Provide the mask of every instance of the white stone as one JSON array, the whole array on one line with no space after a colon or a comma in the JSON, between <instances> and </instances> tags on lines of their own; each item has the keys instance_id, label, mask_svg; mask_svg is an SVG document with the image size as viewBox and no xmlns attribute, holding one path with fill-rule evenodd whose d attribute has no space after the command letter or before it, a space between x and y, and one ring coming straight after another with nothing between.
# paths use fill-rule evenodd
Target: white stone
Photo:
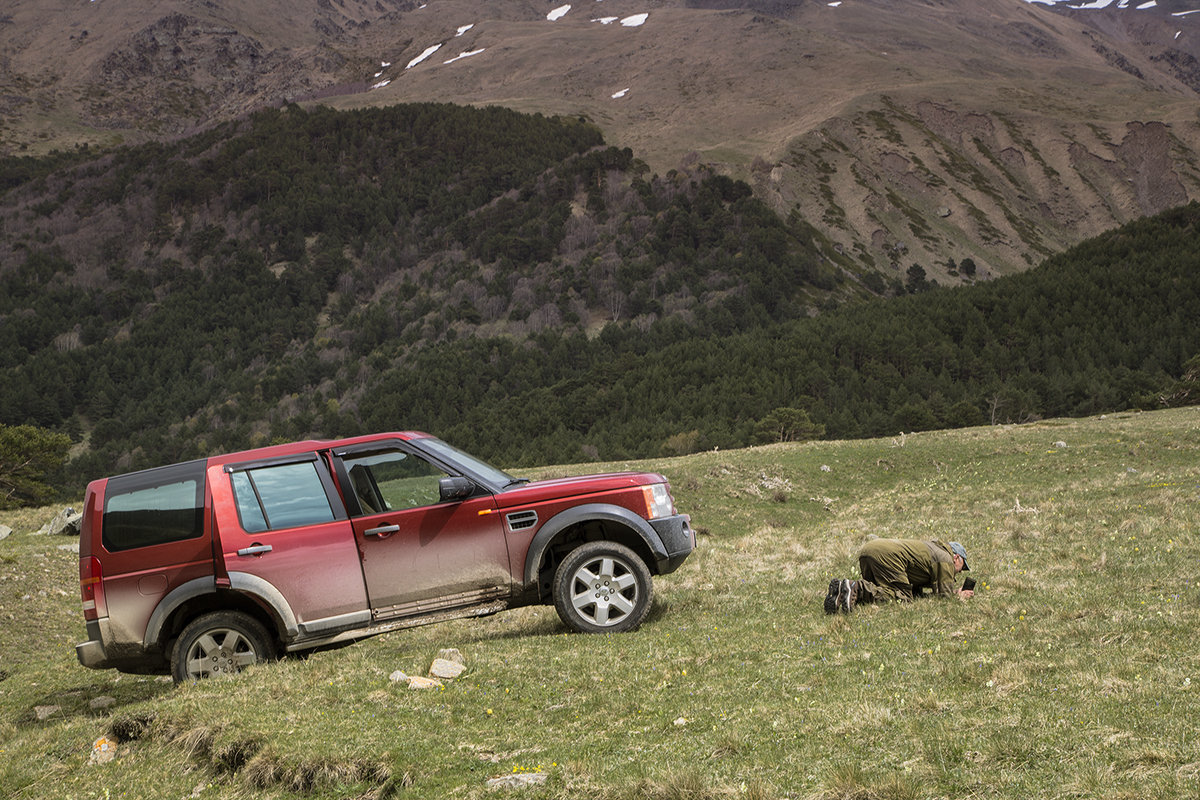
<instances>
[{"instance_id":1,"label":"white stone","mask_svg":"<svg viewBox=\"0 0 1200 800\"><path fill-rule=\"evenodd\" d=\"M90 762L94 764L104 764L110 762L115 758L117 750L117 745L114 741L102 736L93 743Z\"/></svg>"},{"instance_id":2,"label":"white stone","mask_svg":"<svg viewBox=\"0 0 1200 800\"><path fill-rule=\"evenodd\" d=\"M56 705L47 705L43 706L36 706L34 709L35 715L38 721L44 721L57 714L61 711L61 707Z\"/></svg>"},{"instance_id":3,"label":"white stone","mask_svg":"<svg viewBox=\"0 0 1200 800\"><path fill-rule=\"evenodd\" d=\"M444 648L438 651L437 658L446 660L465 665L465 659L459 650L455 648Z\"/></svg>"},{"instance_id":4,"label":"white stone","mask_svg":"<svg viewBox=\"0 0 1200 800\"><path fill-rule=\"evenodd\" d=\"M54 518L47 523L38 531L38 535L68 535L79 536L82 517L82 514L78 513L71 507L66 507L56 514Z\"/></svg>"},{"instance_id":5,"label":"white stone","mask_svg":"<svg viewBox=\"0 0 1200 800\"><path fill-rule=\"evenodd\" d=\"M487 781L487 787L491 789L502 788L528 788L546 783L548 775L544 773L535 772L533 773L519 773L492 778Z\"/></svg>"},{"instance_id":6,"label":"white stone","mask_svg":"<svg viewBox=\"0 0 1200 800\"><path fill-rule=\"evenodd\" d=\"M433 661L429 671L430 677L453 680L461 675L465 669L464 664L442 658L438 658Z\"/></svg>"}]
</instances>

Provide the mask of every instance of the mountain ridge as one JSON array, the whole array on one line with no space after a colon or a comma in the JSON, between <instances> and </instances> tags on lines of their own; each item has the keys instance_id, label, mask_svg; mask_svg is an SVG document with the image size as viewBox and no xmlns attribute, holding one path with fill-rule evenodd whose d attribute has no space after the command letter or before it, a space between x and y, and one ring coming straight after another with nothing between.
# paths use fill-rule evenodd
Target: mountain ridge
<instances>
[{"instance_id":1,"label":"mountain ridge","mask_svg":"<svg viewBox=\"0 0 1200 800\"><path fill-rule=\"evenodd\" d=\"M1179 396L1200 346L1200 271L1194 270L1200 202L1136 221L1048 259L1035 269L968 287L937 291L921 269L904 270L905 280L864 271L796 213L781 219L741 183L699 162L659 177L626 148L607 147L595 125L580 120L450 104L406 104L352 111L294 106L260 112L180 141L61 156L47 163L0 164L0 310L0 424L32 424L69 435L76 445L61 484L268 442L404 427L433 430L487 457L513 464L685 452L747 445L773 417L808 418L834 439L1153 406Z\"/></svg>"},{"instance_id":2,"label":"mountain ridge","mask_svg":"<svg viewBox=\"0 0 1200 800\"><path fill-rule=\"evenodd\" d=\"M442 100L586 118L598 124L611 144L630 148L658 173L697 161L748 182L779 214L808 218L840 252L889 279L916 264L945 285L963 280L956 264L969 257L984 277L1024 270L1053 252L1130 220L1200 196L1200 133L1193 108L1200 88L1200 18L1184 15L1188 3L1160 3L1144 9L1117 2L1087 9L1014 0L788 2L784 0L609 0L592 4L444 0L426 5L398 0L254 4L161 0L136 9L106 0L85 6L16 0L0 26L0 102L9 120L0 127L0 149L24 153L84 141L99 145L183 135L264 106L315 98L338 109Z\"/></svg>"}]
</instances>

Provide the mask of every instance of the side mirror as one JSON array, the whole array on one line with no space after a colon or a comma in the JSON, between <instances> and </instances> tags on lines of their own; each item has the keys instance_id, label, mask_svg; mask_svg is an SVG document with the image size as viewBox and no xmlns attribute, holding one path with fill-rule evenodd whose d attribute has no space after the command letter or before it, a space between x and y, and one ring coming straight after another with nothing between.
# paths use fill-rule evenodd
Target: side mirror
<instances>
[{"instance_id":1,"label":"side mirror","mask_svg":"<svg viewBox=\"0 0 1200 800\"><path fill-rule=\"evenodd\" d=\"M446 477L439 480L439 493L441 502L461 501L468 498L475 492L475 484L466 477Z\"/></svg>"}]
</instances>

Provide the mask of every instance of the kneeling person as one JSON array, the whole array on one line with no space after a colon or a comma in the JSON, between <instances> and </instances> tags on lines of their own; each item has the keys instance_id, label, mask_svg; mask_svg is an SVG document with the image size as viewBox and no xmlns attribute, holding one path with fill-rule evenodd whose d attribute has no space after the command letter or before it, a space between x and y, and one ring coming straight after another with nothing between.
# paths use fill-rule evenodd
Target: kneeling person
<instances>
[{"instance_id":1,"label":"kneeling person","mask_svg":"<svg viewBox=\"0 0 1200 800\"><path fill-rule=\"evenodd\" d=\"M860 552L859 561L862 580L831 580L824 605L826 613L850 612L856 604L896 601L909 601L927 589L938 595L954 596L965 599L973 596L974 591L955 587L956 573L969 570L964 546L957 542L946 543L939 540L891 539L876 539L867 543Z\"/></svg>"}]
</instances>

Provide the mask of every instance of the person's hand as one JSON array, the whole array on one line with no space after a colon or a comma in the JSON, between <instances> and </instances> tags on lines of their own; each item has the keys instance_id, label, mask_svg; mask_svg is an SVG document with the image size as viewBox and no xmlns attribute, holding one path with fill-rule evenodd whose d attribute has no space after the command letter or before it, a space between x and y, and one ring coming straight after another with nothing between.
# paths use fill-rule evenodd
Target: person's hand
<instances>
[{"instance_id":1,"label":"person's hand","mask_svg":"<svg viewBox=\"0 0 1200 800\"><path fill-rule=\"evenodd\" d=\"M961 588L958 592L958 596L960 600L965 600L970 598L974 596L974 590L962 590Z\"/></svg>"}]
</instances>

